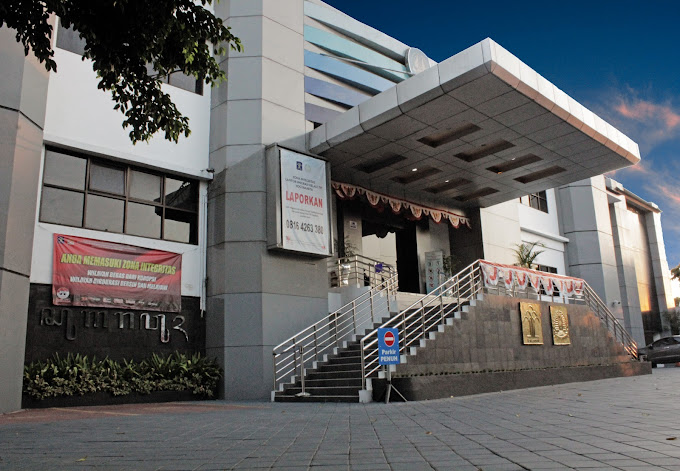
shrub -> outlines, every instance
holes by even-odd
[[[107,358],[100,360],[79,354],[69,354],[65,357],[61,357],[57,354],[44,361],[35,361],[25,366],[24,373],[23,392],[36,399],[51,397],[81,395],[102,391],[118,396],[133,393],[148,394],[154,391],[190,391],[195,395],[203,397],[213,397],[222,373],[221,369],[214,360],[198,354],[186,354],[175,352],[166,356],[154,354],[148,359],[137,362],[125,360],[119,362]]]

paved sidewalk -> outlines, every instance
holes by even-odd
[[[28,411],[0,416],[0,470],[221,470],[225,469],[320,470],[542,470],[546,469],[627,470],[680,470],[680,368],[659,368],[650,376],[605,380],[407,404],[289,404],[212,402],[59,409]]]

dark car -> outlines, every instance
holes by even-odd
[[[680,335],[674,335],[676,336],[665,337],[657,340],[643,348],[638,348],[638,354],[641,358],[651,362],[653,367],[660,363],[675,363],[680,362]]]

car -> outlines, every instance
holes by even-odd
[[[642,348],[637,349],[639,358],[644,359],[651,362],[653,367],[661,363],[676,363],[680,362],[680,334],[672,336],[661,338]]]

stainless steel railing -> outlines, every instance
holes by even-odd
[[[514,296],[519,294],[515,289],[505,290],[501,272],[496,286],[485,286],[480,260],[478,260],[447,280],[429,294],[424,296],[407,308],[383,323],[379,328],[399,328],[400,354],[408,354],[410,347],[420,346],[420,340],[426,339],[429,332],[433,331],[449,317],[462,310],[463,305],[473,299],[478,293],[495,291],[499,294]],[[584,281],[583,294],[568,296],[563,293],[557,296],[553,294],[549,298],[553,302],[562,302],[583,303],[592,309],[615,339],[621,342],[626,352],[633,358],[637,358],[637,344],[590,286]],[[380,368],[378,361],[378,327],[364,336],[360,343],[361,353],[362,387],[366,389],[366,380]],[[541,293],[540,287],[528,287],[523,290],[528,298],[529,291],[540,300],[549,297]],[[537,274],[545,275],[545,273],[533,271]]]
[[[400,354],[407,354],[410,347],[419,346],[421,339],[425,339],[430,332],[436,329],[438,325],[443,323],[445,319],[452,316],[456,312],[462,310],[462,306],[482,290],[483,280],[479,261],[476,261],[420,299],[404,310],[384,323],[380,327],[399,328]],[[366,389],[366,379],[375,373],[380,367],[378,360],[378,337],[376,328],[364,336],[360,343],[361,352],[362,388]]]
[[[327,316],[274,347],[273,352],[274,390],[278,389],[283,383],[290,380],[297,375],[304,381],[305,369],[309,367],[316,361],[320,361],[325,354],[332,354],[335,347],[340,347],[343,343],[362,330],[371,328],[382,319],[382,314],[389,314],[389,297],[397,292],[397,278],[395,270],[366,292]]]
[[[389,264],[361,255],[355,255],[355,256],[335,258],[328,261],[328,267],[329,287],[333,288],[347,286],[368,286],[375,288],[379,286],[387,280],[397,275],[396,268]]]

